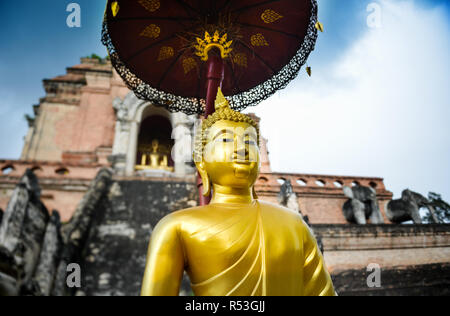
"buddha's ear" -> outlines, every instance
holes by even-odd
[[[210,196],[211,190],[211,183],[208,175],[205,168],[204,163],[202,160],[201,162],[197,162],[195,163],[198,171],[201,177],[203,184],[203,196],[208,197],[206,196]]]
[[[252,190],[253,198],[257,200],[258,198],[255,188],[255,186],[253,186]]]

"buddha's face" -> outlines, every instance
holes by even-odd
[[[253,126],[247,123],[222,120],[212,125],[207,131],[207,142],[205,146],[204,151],[202,166],[204,170],[208,175],[212,184],[235,188],[249,188],[253,186],[259,174],[260,166],[260,155],[257,140],[257,131]]]

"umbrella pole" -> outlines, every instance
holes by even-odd
[[[215,100],[217,96],[218,88],[222,86],[222,84],[224,77],[224,64],[222,58],[218,56],[213,55],[208,58],[207,64],[207,90],[206,99],[205,118],[214,113],[215,111]],[[197,174],[197,185],[199,193],[199,201],[201,206],[208,205],[211,199],[211,195],[207,197],[203,196],[203,184],[201,178],[199,174]]]
[[[222,83],[224,78],[224,64],[222,58],[214,55],[210,56],[207,62],[207,92],[206,101],[205,118],[214,113],[215,111],[215,100],[217,96],[218,88],[222,87]]]

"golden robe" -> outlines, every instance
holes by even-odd
[[[190,277],[194,294],[198,296],[298,296],[335,295],[333,285],[314,237],[300,215],[288,209],[272,204],[255,200],[251,205],[233,204],[212,204],[208,206],[189,209],[170,214],[159,223],[153,232],[149,248],[146,270],[141,295],[178,295],[179,288],[184,269]]]

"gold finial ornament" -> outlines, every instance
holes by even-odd
[[[115,17],[118,15],[120,8],[118,1],[114,1],[111,5],[111,10],[114,18]]]
[[[324,26],[321,22],[317,21],[316,26],[315,24],[316,29],[320,31],[320,32],[324,32]]]
[[[228,41],[228,34],[226,33],[221,37],[219,31],[215,31],[214,35],[212,36],[206,31],[203,39],[197,37],[196,39],[198,45],[193,46],[196,50],[196,55],[200,57],[204,61],[208,61],[208,54],[211,49],[215,47],[219,49],[221,53],[221,56],[223,59],[228,58],[233,49],[232,50],[231,46],[233,42],[232,40]]]
[[[218,89],[218,93],[215,102],[215,110],[217,111],[221,111],[227,108],[229,109],[229,103],[228,101],[223,94],[223,93],[220,87]]]

